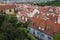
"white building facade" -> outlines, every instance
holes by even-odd
[[[44,33],[37,30],[33,28],[29,27],[28,26],[29,33],[33,35],[39,39],[42,40],[53,40],[53,37]]]

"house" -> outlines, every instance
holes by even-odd
[[[43,40],[53,40],[54,35],[60,30],[60,23],[55,23],[54,20],[52,20],[44,16],[42,18],[40,15],[40,18],[32,18],[30,19],[30,23],[28,27],[29,33],[30,33],[38,38],[38,39]]]
[[[18,11],[17,18],[20,22],[25,23],[29,18],[30,22],[30,23],[27,28],[28,28],[30,34],[34,35],[36,37],[41,40],[53,40],[55,35],[56,35],[56,34],[60,29],[60,7],[56,7],[48,6],[42,6],[44,7],[40,6],[36,6],[30,5],[28,6],[27,4],[24,8],[24,4],[23,6],[21,5],[22,6],[20,11]]]
[[[15,13],[15,9],[17,7],[13,4],[0,4],[0,14],[14,14]]]
[[[52,8],[52,9],[49,8],[47,12],[46,11],[45,15],[41,15],[40,13],[40,16],[36,15],[34,15],[36,16],[30,19],[30,23],[28,27],[29,33],[30,33],[36,37],[41,40],[53,40],[55,35],[56,35],[56,34],[60,29],[60,17],[59,12],[57,15],[56,12],[54,12],[57,11]],[[46,15],[47,14],[49,15]],[[37,16],[38,16],[38,17],[37,18]],[[53,11],[53,10],[54,10],[54,11]]]
[[[35,7],[29,4],[26,5],[26,4],[20,4],[20,5],[17,5],[18,7],[17,9],[18,9],[18,12],[17,12],[17,17],[19,21],[20,21],[24,23],[32,17],[38,12],[39,13],[38,9],[35,8]],[[19,8],[19,9],[18,8]]]

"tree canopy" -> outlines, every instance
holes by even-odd
[[[54,36],[54,40],[60,40],[60,32],[59,32]]]
[[[0,40],[32,40],[32,39],[36,40],[37,39],[32,36],[30,36],[28,35],[28,31],[27,27],[29,23],[29,21],[24,24],[18,21],[16,15],[0,15]],[[32,37],[34,38],[31,38]]]
[[[60,0],[53,0],[55,1],[50,1],[46,2],[38,3],[35,5],[42,6],[60,6]]]

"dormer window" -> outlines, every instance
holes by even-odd
[[[44,31],[44,28],[39,27],[39,31],[40,30]]]
[[[53,9],[51,9],[47,10],[51,13],[53,12]]]

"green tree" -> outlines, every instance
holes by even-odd
[[[1,22],[3,20],[4,20],[1,25],[0,28],[0,40],[32,40],[34,38],[30,38],[29,34],[28,36],[28,31],[27,27],[30,21],[28,21],[24,24],[18,21],[16,16],[14,15],[2,15],[0,18],[2,18]],[[33,37],[33,36],[32,35],[32,37]]]
[[[60,40],[60,32],[59,32],[54,36],[54,40]]]

